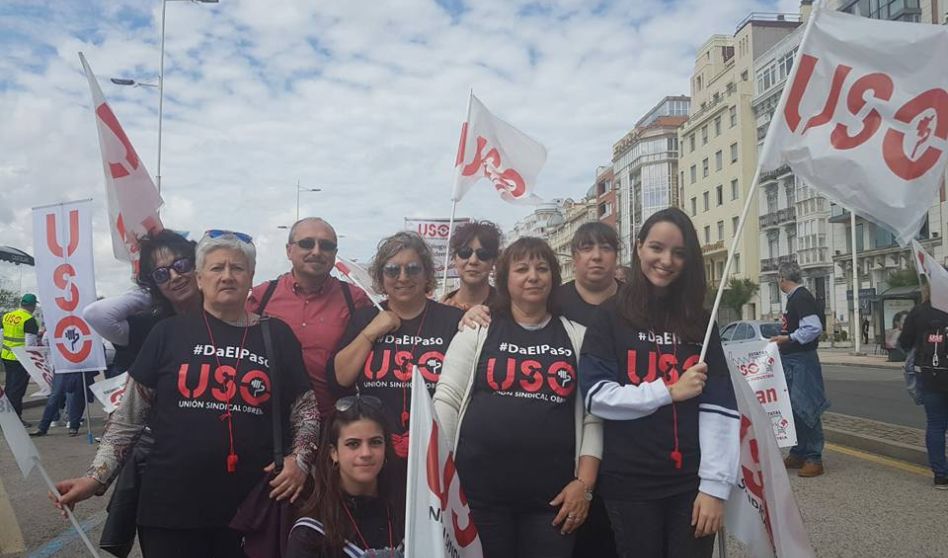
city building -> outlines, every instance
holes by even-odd
[[[572,258],[571,241],[576,231],[583,223],[597,221],[597,198],[592,187],[587,196],[579,201],[568,199],[563,203],[561,212],[550,219],[547,224],[547,234],[546,238],[561,264],[561,276],[564,283],[574,279],[574,268]]]
[[[614,178],[614,173],[612,165],[597,167],[596,179],[593,193],[595,196],[598,220],[618,229],[618,218],[617,195]]]
[[[506,233],[505,243],[509,244],[521,237],[526,236],[533,236],[548,239],[548,235],[550,228],[550,221],[555,218],[563,219],[562,211],[565,200],[561,199],[554,199],[551,201],[542,203],[536,206],[533,212],[516,222],[512,229]]]
[[[679,205],[678,162],[678,129],[687,118],[691,100],[686,96],[668,96],[663,99],[635,124],[634,128],[613,146],[613,170],[618,210],[617,223],[622,248],[620,257],[623,264],[630,263],[633,241],[641,225],[651,214],[666,207]]]
[[[679,180],[683,186],[680,206],[692,217],[701,244],[709,288],[716,288],[721,279],[730,246],[756,169],[758,138],[752,103],[755,94],[754,61],[800,26],[801,18],[798,14],[764,14],[752,13],[739,23],[733,36],[713,35],[698,50],[691,82],[691,109],[688,119],[679,129]],[[750,211],[736,249],[730,276],[738,279],[747,278],[757,283],[760,279],[759,216],[757,211]],[[759,315],[759,292],[743,309],[744,317],[754,318]],[[722,309],[720,323],[739,318],[727,309]]]

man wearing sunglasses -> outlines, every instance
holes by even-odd
[[[335,263],[337,248],[337,236],[332,226],[322,218],[309,217],[299,220],[291,227],[285,251],[292,266],[290,271],[273,280],[257,285],[252,291],[247,303],[247,309],[258,314],[264,314],[279,318],[291,326],[302,346],[304,361],[315,392],[319,409],[323,412],[333,408],[333,400],[328,389],[326,377],[326,364],[331,352],[336,348],[354,310],[371,305],[366,294],[359,288],[343,282],[329,275]]]

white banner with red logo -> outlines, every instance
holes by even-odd
[[[741,446],[740,468],[737,486],[726,503],[726,525],[728,532],[745,545],[750,557],[767,557],[806,558],[815,556],[791,489],[781,453],[772,431],[772,421],[758,400],[757,396],[743,377],[734,362],[729,361],[729,369],[741,418],[740,436]]]
[[[337,259],[334,267],[340,273],[351,283],[363,290],[371,300],[376,307],[381,311],[380,301],[384,298],[381,294],[375,291],[373,287],[373,280],[370,274],[364,267],[353,261],[344,258],[337,255]]]
[[[0,385],[0,428],[7,443],[24,478],[28,476],[35,464],[39,459],[38,451],[5,393],[4,389]]]
[[[54,370],[52,364],[49,359],[49,348],[45,346],[22,346],[11,349],[18,361],[25,369],[34,383],[38,385],[41,390],[30,395],[32,397],[46,397],[51,394]]]
[[[33,208],[33,221],[35,264],[39,297],[42,304],[52,362],[56,373],[104,370],[106,366],[102,340],[82,317],[83,308],[96,300],[94,275],[91,216],[92,209],[90,200]]]
[[[423,556],[427,558],[483,558],[481,543],[456,471],[451,449],[441,432],[424,379],[417,367],[413,369],[411,415],[409,439],[405,556]]]
[[[114,113],[106,101],[93,72],[82,53],[79,54],[91,91],[106,182],[109,220],[114,256],[118,259],[131,262],[137,274],[138,250],[137,239],[149,232],[161,230],[162,226],[158,213],[162,200],[150,176]]]
[[[444,270],[445,262],[447,262],[448,270],[447,278],[457,278],[458,274],[453,264],[453,259],[449,257],[450,248],[448,244],[449,233],[452,235],[460,225],[468,223],[471,219],[455,219],[451,228],[450,219],[434,219],[404,218],[405,229],[419,234],[424,239],[431,249],[435,268],[435,277],[442,277]]]
[[[96,382],[89,386],[89,388],[102,405],[105,412],[110,414],[116,410],[124,394],[128,373],[126,372],[112,378]]]
[[[913,239],[912,244],[915,260],[917,272],[926,275],[930,290],[930,302],[933,307],[942,311],[948,312],[948,271],[929,254],[927,253],[917,241]]]
[[[537,204],[543,201],[533,193],[537,177],[546,160],[547,154],[545,147],[516,128],[493,115],[472,93],[470,97],[467,121],[462,125],[461,136],[455,164],[457,172],[455,185],[451,199],[457,203],[475,183],[484,178],[489,180],[503,199],[509,203]]]
[[[777,343],[761,342],[731,343],[724,347],[730,365],[736,367],[753,392],[756,398],[772,421],[773,431],[779,447],[785,448],[795,446],[797,441],[789,393]]]
[[[786,163],[809,185],[841,205],[892,230],[904,246],[919,232],[928,209],[933,203],[948,160],[948,64],[948,27],[871,19],[825,9],[814,9],[783,95],[782,113],[775,114],[768,133],[772,144],[761,161],[762,173]]]

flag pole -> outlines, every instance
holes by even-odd
[[[853,306],[854,308],[852,329],[854,341],[854,354],[859,355],[861,349],[860,344],[861,328],[859,318],[859,300],[857,248],[856,229],[856,215],[850,207],[851,240],[853,273],[852,277],[853,299]]]
[[[63,506],[63,509],[81,539],[93,557],[99,558],[99,554],[80,525],[73,512],[68,506]],[[50,492],[55,496],[57,501],[61,500],[62,496],[51,479],[38,457],[34,457],[35,464],[44,480],[49,488]]]
[[[446,294],[447,288],[447,281],[448,267],[450,256],[450,245],[453,234],[453,229],[456,212],[457,202],[456,200],[452,200],[452,208],[449,223],[449,227],[445,251],[445,256],[443,265],[443,269],[441,290],[439,298],[443,299]]]
[[[453,230],[457,204],[463,194],[459,195],[458,185],[456,181],[453,189],[452,196],[452,206],[451,215],[449,221],[449,226],[442,278],[442,284],[439,298],[443,299],[447,291],[447,276],[450,257],[450,244],[453,234]],[[473,89],[470,89],[465,122],[462,126],[462,133],[459,144],[455,165],[456,168],[464,163],[464,150],[467,139],[466,135],[467,127],[470,121],[471,104],[471,100],[473,96]]]
[[[87,440],[89,445],[94,445],[94,438],[91,427],[91,404],[88,400],[88,393],[86,372],[79,372],[82,376],[83,391],[82,394],[83,399],[86,403],[86,412],[87,434]]]
[[[774,136],[770,132],[775,122],[781,119],[789,94],[789,90],[795,79],[799,66],[799,58],[803,51],[820,7],[818,2],[813,8],[808,20],[796,54],[791,72],[787,77],[778,103],[768,126],[763,145],[759,153],[755,173],[747,192],[744,206],[741,213],[737,229],[734,235],[717,291],[702,345],[699,362],[704,362],[724,290],[727,284],[733,259],[743,232],[748,213],[759,185],[759,179],[761,174],[762,162],[768,159],[773,148]]]

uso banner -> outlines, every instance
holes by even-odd
[[[11,349],[18,361],[28,373],[30,377],[39,387],[40,391],[32,394],[31,397],[48,397],[51,393],[54,372],[52,364],[49,360],[49,348],[45,346],[21,346]]]
[[[405,229],[418,233],[428,244],[432,251],[432,256],[435,267],[435,277],[441,277],[444,271],[444,262],[448,261],[448,273],[447,277],[453,279],[459,277],[453,265],[453,261],[447,258],[449,251],[448,240],[450,219],[427,219],[405,218]],[[459,225],[467,223],[471,219],[455,219],[453,229],[456,230]]]
[[[756,398],[772,421],[774,433],[779,447],[791,447],[796,445],[796,435],[788,388],[777,345],[766,341],[745,343],[733,343],[724,347],[729,363],[738,370],[752,390]]]
[[[85,306],[96,300],[92,246],[91,199],[33,208],[35,266],[39,296],[43,308],[52,362],[57,373],[103,370],[106,366],[102,340],[81,316]]]
[[[128,377],[128,373],[126,372],[112,378],[93,383],[89,388],[102,405],[105,412],[109,414],[116,410],[123,397]]]
[[[483,558],[481,543],[455,468],[452,451],[440,430],[431,399],[421,374],[415,365],[413,372],[410,432],[409,439],[405,556],[433,558]]]

